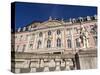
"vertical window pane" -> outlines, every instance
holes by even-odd
[[[57,47],[61,47],[61,39],[58,38],[57,41]]]
[[[37,48],[40,48],[41,44],[41,41],[39,39],[38,43]]]
[[[48,35],[51,35],[51,31],[48,31]]]
[[[40,32],[39,35],[39,37],[42,37],[42,32]]]
[[[95,35],[94,40],[96,47],[97,45],[97,37]]]
[[[57,35],[59,35],[61,33],[59,29],[57,31]]]
[[[67,43],[68,47],[68,48],[72,48],[71,40],[69,38],[67,41],[68,45]]]
[[[51,46],[51,40],[48,40],[47,43],[47,48],[50,48]]]

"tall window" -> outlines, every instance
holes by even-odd
[[[78,37],[76,40],[76,46],[77,48],[80,47],[80,43]]]
[[[61,47],[61,39],[59,37],[57,40],[57,47]]]
[[[33,44],[29,44],[29,48],[32,49],[33,48]]]
[[[41,31],[39,34],[39,37],[43,37],[41,36],[43,35]]]
[[[41,41],[39,39],[37,47],[38,48],[42,47],[41,46]]]
[[[51,46],[51,40],[47,40],[47,48],[50,48]]]
[[[51,35],[51,31],[48,31],[48,36]]]
[[[59,29],[57,31],[57,35],[59,35],[61,33]]]
[[[24,51],[26,46],[27,45],[23,45],[22,51]]]
[[[97,46],[97,36],[92,37],[94,38],[95,45]]]
[[[67,41],[68,48],[72,48],[71,40],[69,38]]]

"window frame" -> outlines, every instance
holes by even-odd
[[[42,43],[41,40],[39,40],[38,39],[37,48],[41,48],[40,47]]]
[[[57,29],[57,35],[60,35],[61,33],[60,29]]]
[[[77,48],[81,47],[80,46],[80,43],[78,38],[75,39],[76,47]]]
[[[67,39],[67,46],[68,48],[72,48],[72,43],[71,39]]]
[[[42,37],[43,35],[43,33],[41,31],[39,34],[39,37]]]
[[[48,39],[47,42],[47,48],[50,48],[51,46],[51,40]]]
[[[26,45],[24,44],[22,49],[23,53],[26,47]]]
[[[49,37],[51,35],[51,31],[49,29],[48,34]]]
[[[61,39],[59,38],[57,38],[57,47],[61,47]]]

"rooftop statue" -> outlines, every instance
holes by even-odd
[[[82,25],[81,24],[80,35],[80,39],[83,46],[83,48],[88,48],[89,47],[88,40],[88,36],[89,38],[88,32],[84,26]]]

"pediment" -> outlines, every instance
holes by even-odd
[[[44,22],[40,25],[43,26],[48,26],[46,27],[57,26],[62,25],[62,23],[58,21],[46,21],[48,22]]]

